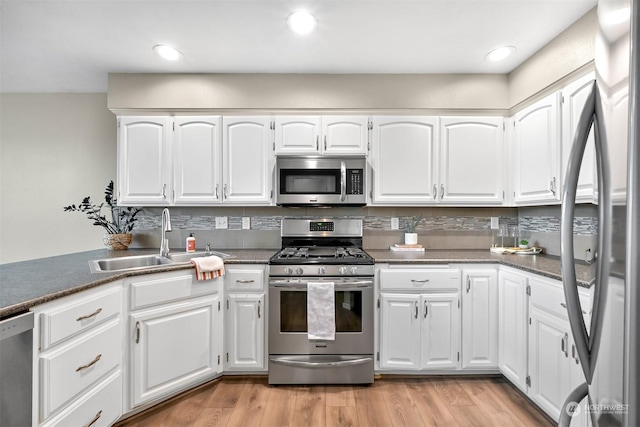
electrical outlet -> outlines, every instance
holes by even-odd
[[[499,217],[491,217],[491,229],[499,229]]]
[[[391,220],[391,229],[394,230],[398,230],[399,228],[399,218],[397,217],[392,217]]]
[[[247,230],[250,229],[250,217],[242,217],[242,228],[243,230]]]
[[[228,229],[228,218],[226,217],[215,217],[216,230],[217,229]]]

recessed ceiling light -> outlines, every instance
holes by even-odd
[[[317,25],[317,21],[315,17],[308,12],[304,11],[297,11],[288,16],[287,23],[290,29],[294,32],[298,34],[304,35],[309,33],[313,31]]]
[[[170,46],[164,45],[157,45],[152,48],[159,56],[167,60],[174,61],[182,59],[183,56],[181,52],[174,48]]]
[[[511,46],[506,46],[498,48],[493,50],[486,54],[484,60],[487,61],[494,62],[502,60],[511,55],[516,49],[515,47]]]

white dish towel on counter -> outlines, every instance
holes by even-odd
[[[335,305],[334,282],[308,282],[307,287],[307,331],[309,340],[335,340]]]

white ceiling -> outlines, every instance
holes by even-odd
[[[202,0],[40,0],[1,0],[1,38],[0,91],[5,92],[106,92],[108,72],[161,73],[508,73],[596,5],[597,0]],[[299,36],[290,32],[286,26],[286,16],[300,7],[311,11],[318,19],[318,28],[311,35]],[[160,43],[173,45],[183,52],[185,59],[176,63],[166,62],[155,55],[151,47]],[[505,45],[517,46],[516,54],[501,63],[485,63],[483,59],[488,50]]]

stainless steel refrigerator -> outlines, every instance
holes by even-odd
[[[586,382],[571,393],[565,402],[560,421],[561,426],[568,426],[578,402],[588,395],[588,410],[593,426],[640,426],[639,365],[639,314],[640,307],[638,242],[640,238],[640,160],[639,85],[640,73],[639,0],[598,0],[598,28],[595,47],[596,80],[580,119],[569,160],[562,203],[561,248],[563,283],[571,327]],[[573,221],[576,191],[582,158],[590,131],[594,132],[597,171],[598,239],[592,318],[590,324],[585,326],[578,297],[575,272],[573,242]]]

